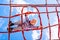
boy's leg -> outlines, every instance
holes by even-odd
[[[18,25],[22,24],[21,23],[21,21],[16,21],[18,22],[13,23],[10,21],[8,22],[10,23],[9,26]]]
[[[14,22],[14,25],[21,25],[21,21],[16,21],[18,22]]]
[[[13,29],[13,31],[20,30],[22,30],[22,27],[17,27]]]

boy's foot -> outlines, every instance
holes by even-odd
[[[10,28],[10,33],[13,29],[15,28]],[[8,31],[8,28],[7,29]]]
[[[15,24],[10,21],[8,22],[10,23],[9,26],[13,26]]]

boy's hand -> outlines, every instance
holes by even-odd
[[[30,13],[31,15],[31,12],[26,12],[27,17]]]
[[[40,28],[44,28],[41,26],[37,27]]]

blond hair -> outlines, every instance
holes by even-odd
[[[36,19],[32,19],[30,22],[30,24],[35,25],[37,21]]]

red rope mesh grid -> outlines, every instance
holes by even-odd
[[[48,26],[47,26],[43,28],[35,28],[24,30],[24,28],[22,28],[22,36],[23,36],[24,40],[26,40],[25,36],[24,35],[24,31],[37,30],[41,30],[40,40],[42,40],[42,34],[43,36],[42,31],[43,30],[47,28],[49,28],[49,34],[50,40],[51,40],[51,27],[53,27],[57,25],[59,25],[58,30],[58,37],[59,39],[58,40],[60,39],[60,28],[59,17],[58,13],[60,13],[60,11],[57,10],[58,7],[60,7],[60,3],[59,5],[58,0],[57,1],[58,4],[47,4],[47,0],[46,0],[46,4],[11,4],[11,0],[10,0],[10,4],[0,4],[1,5],[10,6],[10,12],[9,17],[5,16],[0,16],[0,18],[9,18],[9,22],[10,21],[10,19],[14,17],[22,15],[21,16],[21,22],[23,22],[23,16],[25,13],[23,13],[23,9],[26,7],[30,6],[36,9],[38,11],[36,12],[29,12],[32,14],[38,14],[40,21],[40,26],[42,26],[42,21],[44,20],[41,20],[41,18],[40,14],[47,14],[48,22]],[[56,13],[58,20],[58,24],[50,25],[49,13]],[[11,16],[11,13],[12,7],[23,7],[21,11],[22,14],[18,14]],[[8,32],[0,32],[1,33],[8,33],[8,40],[10,40],[10,33],[19,32],[21,31],[21,30],[18,30],[10,32],[10,26],[8,24]],[[37,7],[46,7],[46,12],[40,12]],[[48,12],[48,7],[55,7],[55,10],[57,11],[54,11]],[[26,13],[26,14],[27,14],[28,13]],[[10,24],[11,23],[9,23],[9,24]]]

